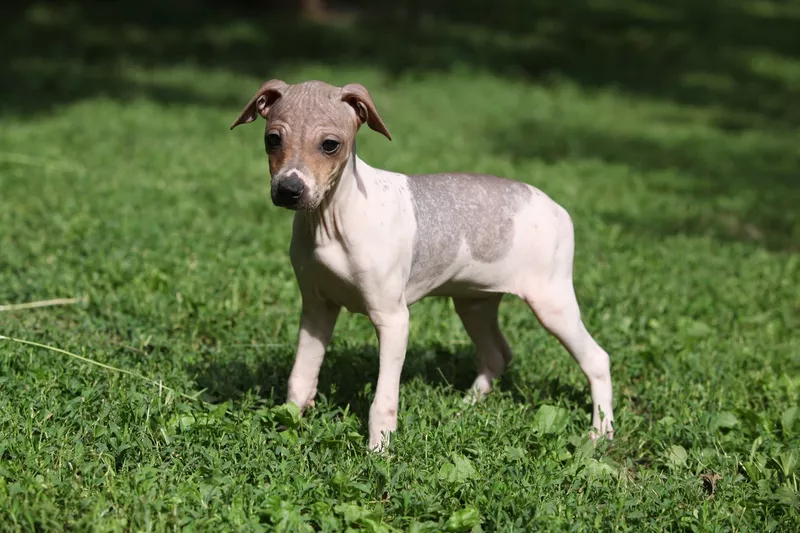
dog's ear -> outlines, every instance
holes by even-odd
[[[386,126],[382,120],[368,91],[365,87],[357,83],[345,85],[342,89],[342,100],[352,106],[355,111],[360,126],[365,123],[373,130],[382,134],[391,141],[391,135]]]
[[[234,129],[238,125],[249,123],[255,120],[259,114],[266,119],[269,110],[276,100],[281,97],[283,92],[288,86],[285,82],[277,79],[273,79],[266,82],[262,85],[249,102],[235,121],[231,124],[230,129]]]

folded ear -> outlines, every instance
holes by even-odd
[[[235,121],[231,124],[230,129],[234,129],[238,125],[249,123],[255,120],[259,114],[266,119],[269,109],[281,95],[288,85],[284,82],[277,79],[273,79],[264,83],[252,98]]]
[[[391,140],[391,135],[381,118],[371,97],[367,89],[363,85],[356,83],[346,85],[342,89],[342,100],[353,107],[359,122],[359,126],[365,123],[373,130],[382,134]]]

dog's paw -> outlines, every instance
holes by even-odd
[[[487,384],[486,380],[479,377],[473,384],[462,399],[463,403],[471,406],[485,399],[490,393],[492,389],[490,384]]]
[[[615,433],[614,429],[610,427],[606,427],[603,431],[599,431],[595,428],[592,428],[589,433],[590,438],[593,442],[598,443],[603,440],[607,440],[611,441],[614,439]]]
[[[388,451],[390,440],[391,432],[382,432],[379,437],[375,437],[371,436],[369,441],[368,448],[370,452],[378,453],[382,453]]]
[[[474,389],[470,389],[462,398],[462,403],[468,406],[473,406],[479,402],[485,397],[485,393],[482,393]]]
[[[286,400],[287,403],[292,402],[300,408],[301,414],[305,412],[310,407],[314,407],[315,405],[316,389],[300,392],[295,388],[290,387],[290,390]]]

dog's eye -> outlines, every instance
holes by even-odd
[[[281,136],[275,133],[271,133],[266,136],[266,144],[269,149],[279,148],[281,144]]]
[[[333,154],[339,150],[341,144],[337,141],[332,139],[328,139],[323,142],[321,146],[323,151],[328,154]]]

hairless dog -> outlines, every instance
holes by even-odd
[[[580,366],[590,385],[593,408],[591,438],[613,438],[612,388],[609,358],[583,325],[573,285],[574,228],[567,211],[538,189],[523,183],[495,176],[461,173],[410,176],[371,167],[355,154],[356,134],[363,123],[392,140],[367,89],[358,83],[339,87],[315,80],[293,85],[277,80],[265,81],[230,128],[256,120],[259,115],[266,119],[265,142],[271,178],[272,203],[295,211],[289,252],[302,300],[296,356],[289,380],[287,402],[293,402],[303,410],[314,402],[321,364],[341,308],[367,316],[375,327],[379,344],[379,376],[369,415],[369,449],[382,450],[397,425],[400,379],[408,342],[409,306],[427,296],[453,297],[454,306],[479,356],[478,373],[467,399],[474,401],[487,394],[513,356],[498,324],[498,309],[503,294],[515,294],[526,302],[545,329],[558,339]]]

